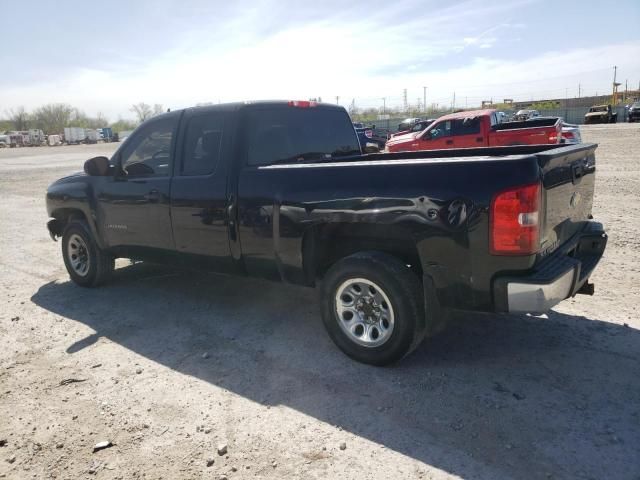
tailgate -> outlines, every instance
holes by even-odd
[[[543,189],[542,196],[543,222],[541,226],[541,255],[545,256],[567,241],[576,233],[583,228],[591,215],[594,192],[596,163],[595,156],[596,144],[579,144],[550,150],[537,154],[539,165],[541,169]]]

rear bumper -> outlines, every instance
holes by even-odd
[[[497,311],[528,313],[543,313],[563,300],[576,294],[586,285],[589,277],[597,265],[606,247],[607,236],[601,223],[590,221],[583,230],[548,257],[543,260],[526,276],[500,276],[493,281],[494,301]]]

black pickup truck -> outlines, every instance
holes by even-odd
[[[592,220],[596,145],[545,145],[442,150],[363,155],[349,115],[342,107],[303,101],[241,103],[191,108],[154,117],[137,128],[110,158],[96,157],[85,162],[85,172],[57,180],[47,190],[48,230],[53,238],[62,237],[62,255],[71,279],[81,286],[98,286],[110,277],[116,257],[132,258],[320,287],[323,322],[336,345],[354,359],[379,366],[393,362],[411,352],[425,336],[438,332],[453,309],[493,312],[543,312],[575,293],[594,293],[588,279],[604,252],[607,237],[601,224]]]

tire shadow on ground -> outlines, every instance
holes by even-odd
[[[90,327],[97,333],[70,341],[65,351],[73,356],[103,337],[178,372],[209,382],[260,404],[284,405],[463,478],[545,478],[552,473],[554,478],[632,478],[640,456],[639,428],[640,424],[640,331],[596,319],[550,312],[546,319],[521,315],[460,315],[443,334],[427,340],[416,352],[393,367],[377,368],[355,363],[340,352],[324,332],[314,290],[251,279],[171,270],[161,266],[139,264],[117,269],[112,282],[100,289],[84,289],[67,281],[42,284],[31,300],[41,308]],[[205,350],[211,355],[206,362],[200,356]]]

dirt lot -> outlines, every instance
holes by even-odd
[[[119,261],[114,281],[101,289],[87,290],[69,283],[58,245],[50,240],[45,228],[44,191],[52,180],[81,168],[83,159],[113,150],[114,145],[0,150],[0,478],[76,478],[127,479],[240,478],[469,479],[640,479],[640,320],[637,312],[640,298],[640,126],[623,124],[583,127],[583,139],[599,143],[595,217],[609,226],[609,248],[593,279],[597,295],[566,301],[543,319],[522,315],[462,315],[445,333],[423,344],[415,354],[393,368],[375,368],[353,363],[336,349],[323,331],[313,291],[253,280],[172,271],[163,267]],[[94,443],[109,439],[115,446],[92,454]],[[226,442],[228,453],[218,456],[217,445]]]

